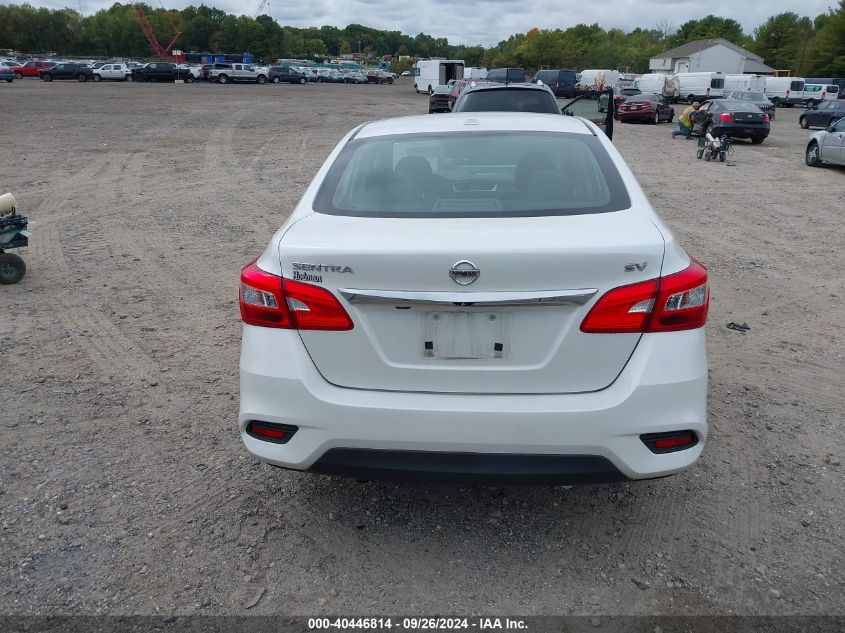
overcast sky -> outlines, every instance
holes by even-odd
[[[813,17],[828,10],[836,0],[767,0],[712,0],[708,2],[685,0],[364,0],[270,0],[263,12],[271,15],[282,24],[300,27],[331,25],[342,27],[354,22],[380,29],[398,30],[413,35],[422,32],[437,37],[447,37],[452,44],[495,44],[511,35],[538,27],[542,29],[565,28],[580,23],[598,23],[605,28],[619,27],[627,31],[637,27],[652,28],[659,21],[667,17],[676,28],[689,19],[702,17],[709,13],[738,20],[749,34],[770,16],[789,10]],[[37,6],[82,8],[87,15],[114,3],[107,0],[37,0],[30,3]],[[207,0],[206,4],[232,13],[252,15],[258,10],[260,0],[244,3],[233,0]],[[181,8],[198,2],[163,2],[165,7]],[[157,0],[146,0],[152,6],[162,6]]]

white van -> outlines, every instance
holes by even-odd
[[[819,103],[823,101],[838,99],[839,87],[836,85],[817,84],[805,83],[803,93],[802,101],[807,108],[811,108]]]
[[[724,78],[724,94],[729,94],[735,91],[746,91],[765,92],[766,77],[762,75],[740,74],[727,74]]]
[[[723,97],[725,90],[725,75],[720,72],[692,72],[688,73],[678,73],[672,76],[673,90],[673,96],[676,101],[685,101],[690,104],[696,101],[717,97]]]
[[[440,85],[446,85],[451,80],[455,80],[464,78],[464,69],[465,65],[464,60],[429,59],[418,61],[414,67],[414,87],[416,92],[426,92],[431,94],[436,87]]]
[[[470,80],[483,80],[487,78],[488,71],[487,68],[481,67],[465,67],[464,69],[463,78]]]
[[[633,82],[633,86],[645,94],[657,94],[663,96],[674,96],[673,86],[669,75],[659,73],[643,74]]]
[[[578,89],[581,91],[589,91],[600,90],[616,86],[619,81],[620,75],[618,71],[611,70],[591,69],[581,71],[578,83]]]
[[[786,106],[791,107],[794,105],[803,103],[803,93],[805,85],[805,78],[797,77],[777,77],[767,76],[765,80],[765,88],[764,93],[776,107]]]

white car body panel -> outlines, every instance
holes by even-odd
[[[596,126],[583,119],[543,114],[471,113],[439,117],[405,117],[366,124],[349,132],[328,157],[284,226],[280,228],[255,264],[263,271],[292,279],[295,262],[347,266],[355,272],[322,271],[318,284],[334,293],[355,325],[350,331],[283,330],[245,325],[241,359],[240,431],[249,451],[264,461],[289,468],[308,469],[332,448],[603,456],[629,478],[643,478],[675,473],[697,460],[707,433],[706,410],[707,370],[703,329],[645,334],[587,334],[580,331],[580,322],[600,296],[612,288],[684,270],[691,261],[653,209],[617,150]],[[537,131],[595,135],[610,156],[629,193],[631,208],[615,212],[561,216],[478,218],[373,218],[330,215],[314,212],[314,199],[329,169],[350,139],[413,133],[467,131]],[[502,358],[424,358],[420,343],[436,311],[492,315],[504,321],[514,352]],[[595,289],[584,304],[509,308],[445,307],[399,310],[393,305],[356,303],[353,291],[423,293],[426,298],[468,293],[508,299],[513,293],[537,293]],[[653,454],[638,436],[682,429],[693,430],[701,440],[694,448],[667,454]],[[298,426],[298,431],[289,444],[268,444],[245,433],[250,419]],[[448,276],[448,268],[461,258],[473,261],[482,272],[472,286],[459,287]],[[464,331],[468,340],[488,341],[478,320]],[[642,270],[624,270],[629,262],[647,263]]]
[[[845,165],[845,118],[838,120],[835,131],[823,130],[813,133],[810,137],[811,140],[815,140],[819,148],[819,158],[824,162],[832,164]]]

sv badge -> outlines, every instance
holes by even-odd
[[[636,270],[638,271],[642,271],[647,267],[647,262],[643,262],[641,263],[629,263],[624,266],[624,270],[627,272],[632,272]]]

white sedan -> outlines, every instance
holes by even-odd
[[[707,366],[704,329],[709,303],[707,269],[685,253],[654,210],[619,153],[596,125],[578,117],[486,112],[435,117],[417,116],[368,123],[351,130],[331,153],[288,220],[261,255],[242,270],[239,296],[243,326],[239,428],[247,450],[262,461],[287,468],[355,477],[561,484],[660,477],[686,469],[700,457],[707,434]]]
[[[806,164],[810,166],[818,166],[825,163],[845,165],[845,117],[831,123],[825,130],[818,131],[811,135],[807,145],[805,156]]]

